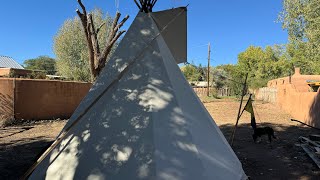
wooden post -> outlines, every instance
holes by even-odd
[[[240,117],[240,115],[242,107],[243,98],[245,94],[245,90],[247,85],[247,80],[248,74],[247,72],[245,79],[245,83],[244,81],[241,97],[240,104],[237,117],[236,123],[231,136],[229,142],[232,147],[233,145],[234,137],[238,124]]]
[[[207,96],[210,96],[210,91],[209,93],[210,89],[209,83],[210,77],[210,51],[211,53],[210,47],[210,43],[209,41],[208,48],[208,60],[207,75]]]
[[[289,84],[291,84],[291,71],[289,71]]]

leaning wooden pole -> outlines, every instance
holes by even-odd
[[[245,83],[244,81],[241,97],[240,104],[237,117],[236,123],[235,125],[229,141],[230,145],[233,146],[233,143],[235,134],[238,124],[240,117],[240,115],[242,107],[243,99],[245,95],[246,85],[247,87],[247,80],[248,74],[247,72],[245,79]]]
[[[210,94],[210,87],[209,83],[210,79],[210,54],[211,52],[210,47],[210,43],[209,41],[208,48],[208,60],[207,75],[207,95],[209,98]]]
[[[320,130],[320,128],[315,127],[307,124],[301,121],[295,119],[291,119],[291,121],[294,121],[300,123],[304,125],[315,129]]]

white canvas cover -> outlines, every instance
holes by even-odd
[[[37,167],[29,179],[109,179],[113,180],[134,179],[171,179],[175,180],[208,179],[246,179],[245,175],[240,162],[227,142],[219,129],[184,77],[176,63],[173,55],[164,39],[159,33],[158,27],[150,14],[140,12],[137,16],[111,59],[102,72],[97,81],[66,124],[65,129],[78,119],[80,120],[70,131],[63,140]]]

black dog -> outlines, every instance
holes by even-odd
[[[274,130],[270,127],[264,127],[262,128],[258,128],[254,129],[254,134],[252,136],[255,143],[257,139],[257,138],[262,136],[263,135],[268,135],[269,142],[271,143],[272,139],[271,138],[272,136],[275,140],[276,138],[274,134]]]

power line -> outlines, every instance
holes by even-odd
[[[192,48],[203,47],[208,46],[208,43],[205,44],[192,46],[188,48]]]
[[[217,75],[219,76],[226,79],[234,82],[240,84],[245,84],[243,83],[242,83],[227,77],[220,74]]]

